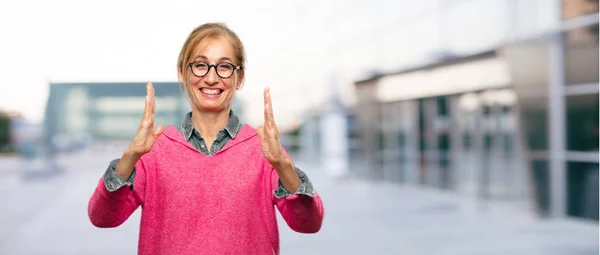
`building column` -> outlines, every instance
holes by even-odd
[[[564,53],[563,36],[558,33],[552,36],[549,46],[549,98],[548,102],[549,116],[548,120],[549,136],[549,147],[550,193],[550,210],[553,217],[563,217],[566,213],[566,189],[565,134],[565,100]]]
[[[348,162],[348,146],[347,123],[346,116],[340,112],[331,112],[323,115],[320,125],[320,132],[325,139],[321,139],[321,146],[322,150],[321,155],[322,165],[331,176],[339,177],[347,174],[349,165]]]
[[[419,109],[417,100],[410,100],[402,103],[403,125],[403,134],[405,138],[405,159],[406,163],[404,164],[405,168],[405,175],[406,183],[417,186],[419,185],[419,138],[417,135],[419,132]]]
[[[463,132],[459,123],[460,121],[460,111],[459,102],[460,96],[456,95],[454,96],[448,96],[449,119],[450,123],[449,127],[450,145],[449,157],[450,163],[449,167],[451,171],[452,188],[457,192],[461,192],[462,178],[462,171],[460,161],[461,157],[459,157],[463,154],[462,143],[462,136]]]

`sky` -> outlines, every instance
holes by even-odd
[[[50,82],[115,82],[176,81],[176,59],[183,42],[192,29],[205,22],[224,22],[240,36],[246,48],[248,61],[245,88],[237,94],[244,103],[246,120],[251,126],[262,123],[262,90],[267,86],[271,88],[276,122],[284,127],[300,122],[304,112],[321,104],[330,96],[332,86],[338,86],[344,103],[351,106],[355,100],[352,82],[365,77],[372,71],[393,71],[431,61],[435,52],[444,49],[466,53],[489,47],[498,41],[498,36],[508,31],[506,19],[508,5],[503,0],[429,0],[413,1],[357,0],[351,1],[333,0],[310,3],[288,0],[238,1],[194,1],[188,0],[166,1],[134,1],[14,0],[0,2],[0,68],[3,82],[0,86],[0,109],[18,112],[34,122],[42,120]],[[453,2],[452,7],[440,12],[440,2]],[[536,0],[524,0],[519,2],[531,6]],[[482,22],[471,22],[479,18]]]
[[[20,112],[28,119],[36,121],[42,119],[50,82],[177,81],[175,62],[184,40],[192,29],[205,22],[224,22],[242,37],[248,55],[246,87],[238,95],[247,106],[251,122],[258,123],[262,114],[262,89],[267,86],[271,87],[278,120],[288,124],[299,111],[319,96],[313,96],[312,89],[302,88],[301,84],[317,79],[308,71],[294,70],[301,65],[284,63],[293,59],[304,50],[293,49],[294,45],[286,45],[286,34],[291,34],[285,21],[295,18],[288,13],[296,13],[293,6],[288,6],[289,1],[264,1],[251,4],[246,1],[116,1],[45,1],[27,0],[10,2],[4,1],[0,4],[0,28],[6,40],[2,40],[0,66],[4,82],[0,87],[0,109]],[[308,96],[311,100],[303,100],[298,95]]]

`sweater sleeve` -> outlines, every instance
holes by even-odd
[[[311,182],[306,174],[301,170],[298,167],[294,166],[294,168],[300,180],[300,185],[296,192],[294,194],[299,194],[314,197],[314,190]],[[278,189],[274,191],[276,198],[283,198],[291,195],[293,194],[288,191],[286,190],[283,184],[279,178],[278,183]]]
[[[133,181],[136,175],[136,171],[135,166],[130,177],[126,180],[124,179],[115,172],[117,166],[121,159],[116,159],[111,161],[103,177],[104,184],[109,192],[112,192],[128,184],[131,190],[133,190]]]
[[[147,158],[145,154],[136,164],[135,167],[136,172],[135,177],[135,187],[131,186],[133,184],[124,185],[115,190],[109,190],[110,186],[105,183],[105,178],[100,178],[90,199],[88,205],[88,215],[92,224],[97,227],[102,228],[108,228],[117,227],[124,223],[139,206],[143,204],[146,180]]]
[[[271,169],[271,181],[272,199],[288,226],[293,230],[300,233],[315,233],[319,231],[322,225],[324,214],[324,209],[322,201],[319,195],[316,191],[313,191],[314,196],[310,196],[301,194],[293,194],[283,197],[278,197],[275,193],[278,189],[279,177],[275,169],[268,162],[266,163]]]

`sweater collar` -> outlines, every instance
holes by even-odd
[[[234,139],[241,128],[241,124],[238,117],[234,114],[232,110],[230,110],[229,115],[229,119],[227,124],[224,129],[231,138]],[[185,139],[189,141],[195,129],[191,121],[192,113],[191,111],[187,113],[183,121],[179,127],[181,133]]]
[[[222,151],[237,144],[249,139],[257,135],[256,130],[248,125],[246,124],[240,125],[240,127],[234,138],[227,142],[221,150]],[[164,130],[162,134],[168,138],[172,140],[180,143],[196,151],[195,147],[187,140],[179,129],[181,127],[169,126]]]

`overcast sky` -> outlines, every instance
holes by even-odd
[[[400,1],[373,0],[304,2],[289,0],[244,1],[240,0],[218,1],[133,1],[17,0],[0,2],[0,72],[2,76],[0,87],[0,109],[20,112],[28,119],[38,121],[42,119],[50,82],[71,82],[176,81],[175,62],[182,44],[191,30],[202,23],[216,21],[224,22],[240,36],[246,47],[248,59],[246,85],[239,95],[245,104],[246,120],[254,126],[262,121],[262,90],[266,85],[272,88],[276,121],[284,126],[297,121],[303,111],[324,101],[329,96],[331,76],[336,75],[345,102],[352,103],[354,99],[351,83],[372,69],[393,70],[427,61],[435,49],[450,48],[458,53],[462,50],[475,51],[483,45],[489,47],[500,34],[506,32],[506,1],[498,0],[455,1],[454,11],[438,16],[436,6],[440,0]],[[471,22],[480,17],[482,22]]]

